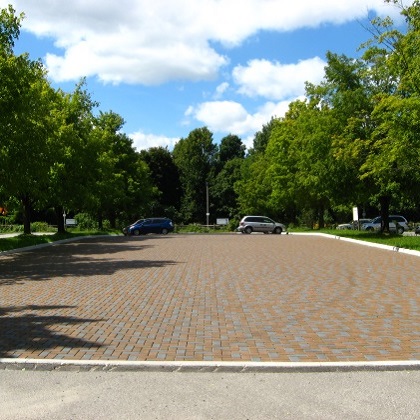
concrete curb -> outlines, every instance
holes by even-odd
[[[413,250],[392,246],[371,242],[359,240],[351,238],[348,238],[330,234],[323,233],[319,233],[313,232],[315,233],[289,233],[292,235],[300,235],[317,236],[349,242],[354,243],[360,245],[372,247],[400,253],[407,254],[415,256],[420,256],[420,251]]]
[[[286,373],[327,372],[372,371],[397,371],[420,370],[420,361],[358,362],[271,362],[206,362],[192,361],[178,362],[174,361],[162,362],[147,361],[141,362],[98,360],[91,361],[85,360],[8,359],[4,358],[0,360],[0,370],[28,370],[51,371],[98,371],[121,372],[130,371],[143,372],[147,371],[162,372],[204,372],[215,373],[219,372],[244,373]]]

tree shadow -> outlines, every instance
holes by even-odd
[[[84,319],[72,317],[47,315],[43,316],[27,313],[20,316],[7,316],[8,314],[17,312],[51,310],[69,308],[72,306],[38,306],[32,305],[23,307],[6,307],[0,308],[0,358],[17,357],[13,353],[20,350],[25,351],[41,351],[51,349],[58,347],[79,348],[101,348],[101,344],[80,338],[75,338],[50,330],[48,326],[59,324],[71,325],[89,322],[97,322],[102,320],[96,319]]]
[[[36,281],[64,280],[70,282],[74,279],[88,282],[92,276],[111,276],[120,270],[139,270],[147,268],[164,267],[178,262],[162,259],[142,259],[142,253],[145,249],[156,246],[155,237],[150,241],[144,237],[138,238],[114,237],[100,238],[92,237],[72,242],[68,242],[0,256],[0,287],[12,287],[8,292],[25,294],[25,283]],[[60,305],[54,306],[31,305],[25,306],[8,306],[4,299],[0,299],[0,357],[19,357],[23,353],[30,352],[41,353],[58,347],[91,349],[103,347],[100,343],[66,335],[66,326],[72,330],[72,325],[104,321],[100,319],[87,319],[63,315],[62,309],[77,307]],[[60,324],[60,333],[56,331]]]
[[[116,237],[98,238],[93,237],[78,241],[59,244],[27,251],[4,255],[0,260],[0,286],[22,284],[26,281],[42,281],[49,280],[55,277],[82,277],[86,278],[97,275],[111,275],[121,270],[142,269],[176,264],[176,261],[168,260],[153,260],[141,259],[142,250],[155,246],[147,244],[147,237]],[[171,239],[165,236],[165,240]]]

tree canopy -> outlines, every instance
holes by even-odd
[[[83,78],[70,93],[54,89],[48,81],[46,69],[40,61],[31,60],[28,54],[15,55],[14,48],[24,14],[17,16],[12,6],[0,10],[0,203],[4,207],[21,209],[26,233],[30,233],[30,218],[32,209],[54,208],[58,230],[65,230],[62,212],[89,213],[101,228],[106,220],[111,227],[119,227],[137,218],[149,216],[167,216],[179,223],[205,223],[209,204],[210,223],[220,217],[238,219],[245,214],[264,214],[287,222],[321,226],[348,218],[354,205],[373,216],[379,211],[384,221],[382,229],[387,230],[387,219],[390,211],[409,213],[413,217],[420,217],[420,146],[420,57],[420,0],[415,0],[407,8],[398,0],[384,0],[396,5],[405,21],[404,29],[398,31],[390,18],[374,18],[360,57],[354,58],[330,51],[326,52],[326,66],[323,80],[317,85],[306,83],[306,98],[292,102],[285,116],[270,119],[254,136],[252,148],[247,152],[242,139],[233,133],[216,143],[208,127],[195,128],[184,138],[180,138],[172,150],[160,147],[137,151],[132,141],[123,131],[125,120],[113,111],[100,111]]]

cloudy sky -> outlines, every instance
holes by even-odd
[[[125,119],[124,131],[131,137],[138,150],[160,145],[172,148],[175,142],[196,128],[207,126],[213,133],[216,142],[229,133],[236,134],[250,147],[255,133],[274,116],[283,116],[289,102],[304,95],[304,81],[317,83],[322,79],[326,51],[357,57],[359,45],[370,38],[367,26],[368,18],[376,15],[398,17],[398,10],[380,0],[78,0],[0,0],[1,8],[12,4],[17,12],[26,13],[20,39],[16,46],[16,53],[29,52],[33,59],[40,58],[45,63],[54,86],[71,92],[82,76],[87,78],[87,87],[103,112],[113,110]]]

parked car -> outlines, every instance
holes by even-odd
[[[361,219],[357,220],[351,221],[350,222],[343,224],[338,225],[336,228],[337,229],[342,230],[351,229],[349,230],[358,229],[358,226],[363,226],[363,224],[369,223],[373,220],[371,219]]]
[[[408,221],[402,216],[398,215],[389,215],[389,228],[391,232],[393,231],[399,233],[397,234],[401,234],[405,231],[409,231]],[[375,218],[369,223],[367,223],[362,226],[362,230],[373,231],[380,230],[381,226],[381,222],[382,220],[381,216]]]
[[[154,233],[167,234],[175,229],[172,220],[165,218],[148,218],[138,220],[134,223],[129,226],[125,227],[123,230],[124,235],[136,235]]]
[[[264,216],[246,216],[241,219],[237,231],[248,234],[250,234],[253,232],[258,232],[269,233],[280,234],[287,231],[286,226],[283,224],[274,221],[268,217]]]

